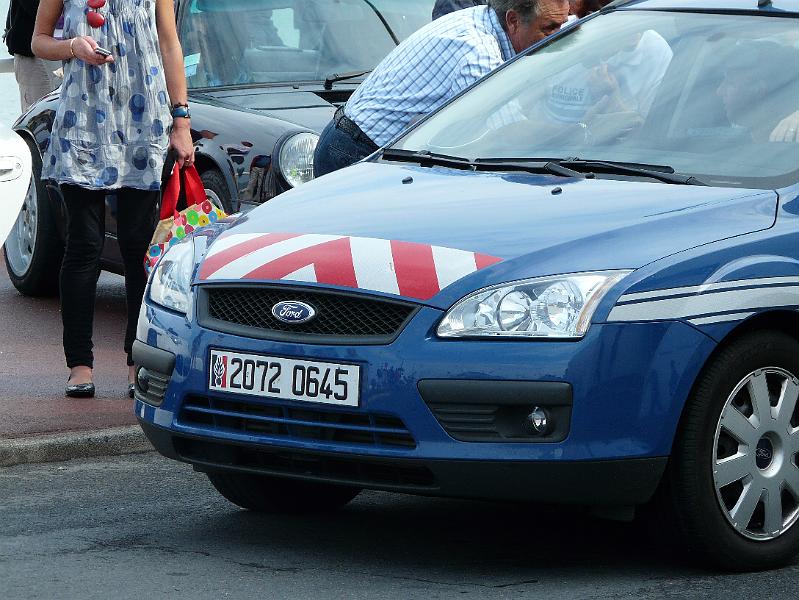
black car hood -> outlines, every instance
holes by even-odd
[[[255,88],[251,87],[198,92],[199,99],[209,104],[236,110],[249,111],[290,122],[302,127],[318,131],[322,130],[332,118],[336,106],[322,98],[317,91],[297,89],[293,86],[271,86]],[[345,97],[352,91],[342,91]]]

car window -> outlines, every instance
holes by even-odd
[[[798,19],[753,16],[641,11],[619,11],[592,19],[534,53],[524,56],[487,78],[399,140],[395,147],[406,150],[422,150],[473,159],[574,158],[666,166],[712,185],[772,188],[783,187],[799,181],[799,143],[786,132],[799,126],[799,79],[790,65],[799,65]]]
[[[425,25],[430,22],[434,1],[430,0],[371,0],[371,3],[383,17],[400,42]]]
[[[184,52],[188,85],[191,89],[247,84],[304,81],[321,81],[332,74],[369,70],[375,67],[396,45],[391,33],[401,39],[431,19],[432,0],[337,0],[333,3],[328,0],[189,0],[186,9],[182,11],[179,29]]]

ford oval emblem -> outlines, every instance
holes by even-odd
[[[305,303],[297,301],[281,301],[274,305],[271,311],[273,316],[278,320],[284,323],[291,324],[300,324],[308,322],[316,316],[316,310],[311,306]]]

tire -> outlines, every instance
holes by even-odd
[[[4,245],[4,255],[7,272],[15,288],[24,295],[37,297],[58,295],[58,288],[60,267],[64,251],[64,244],[58,232],[56,218],[58,210],[41,180],[42,164],[38,149],[25,137],[32,156],[32,177],[27,196],[18,218]]]
[[[258,512],[299,514],[331,511],[346,505],[360,493],[360,489],[336,485],[238,473],[207,473],[208,477],[213,486],[229,501],[243,508]]]
[[[673,532],[681,547],[688,550],[690,557],[720,569],[736,572],[755,571],[783,566],[799,554],[799,468],[796,461],[799,448],[799,414],[796,397],[799,392],[799,342],[787,334],[771,330],[748,333],[730,343],[709,362],[698,379],[684,412],[658,501],[666,536]]]
[[[205,189],[208,198],[214,206],[223,210],[228,214],[232,214],[233,210],[229,189],[222,173],[215,169],[209,169],[201,174],[201,179]]]

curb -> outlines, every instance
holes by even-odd
[[[57,462],[81,458],[112,456],[150,452],[155,450],[138,425],[91,431],[41,435],[11,439],[0,439],[0,467],[8,467],[21,464]]]

